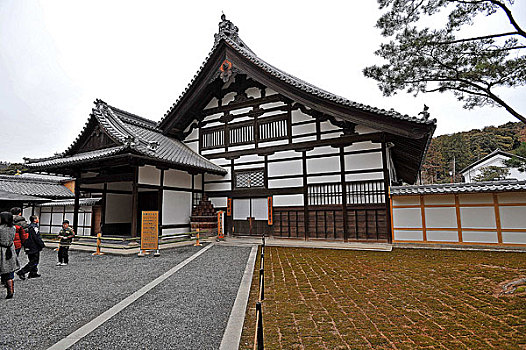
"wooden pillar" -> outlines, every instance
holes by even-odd
[[[158,232],[159,236],[162,236],[163,210],[164,187],[164,181],[165,169],[161,169],[160,180],[160,186],[158,190],[158,222],[159,228]],[[192,193],[192,201],[193,199],[193,191]],[[193,175],[192,177],[192,184],[193,182]]]
[[[497,231],[498,243],[501,244],[503,243],[502,232],[502,228],[500,216],[500,210],[497,193],[493,193],[493,199],[495,216],[496,224]]]
[[[103,234],[105,233],[103,231],[105,223],[106,207],[107,186],[107,182],[104,182],[103,187],[102,199],[101,204],[101,208],[100,227],[99,229],[102,235]]]
[[[132,208],[131,237],[137,237],[138,225],[139,222],[138,219],[138,167],[134,165],[134,174],[132,184]]]
[[[458,240],[461,244],[463,241],[462,227],[461,220],[460,206],[458,193],[454,195],[455,203],[456,219],[457,223],[458,239]]]
[[[78,231],[78,216],[80,205],[80,177],[81,177],[80,173],[76,173],[75,177],[74,194],[75,195],[74,200],[73,224],[73,229],[75,233],[76,235]],[[64,206],[64,210],[65,212],[65,208]]]
[[[385,133],[382,137],[382,142],[381,146],[382,150],[382,159],[384,183],[384,193],[385,199],[384,199],[386,211],[386,222],[387,238],[389,243],[393,242],[392,241],[392,234],[391,225],[387,224],[392,221],[391,220],[390,195],[389,190],[390,192],[390,178],[387,159],[387,146],[385,137]]]
[[[425,206],[423,194],[419,196],[420,201],[421,217],[422,226],[423,238],[423,242],[427,242],[427,230],[426,223]]]
[[[303,191],[304,213],[304,231],[305,235],[304,239],[307,240],[309,227],[309,220],[308,197],[308,192],[307,169],[307,165],[306,150],[302,151],[302,159],[303,181]]]
[[[342,209],[343,223],[343,227],[344,241],[347,242],[348,240],[348,227],[347,204],[347,190],[346,186],[345,167],[345,162],[344,147],[340,147],[340,161],[341,179],[342,201]]]

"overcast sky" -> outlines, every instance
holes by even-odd
[[[466,112],[450,93],[413,96],[402,92],[394,97],[383,97],[374,80],[363,77],[362,68],[382,61],[373,54],[383,39],[374,25],[380,14],[376,1],[266,1],[262,2],[244,1],[92,1],[46,1],[0,0],[0,160],[15,162],[25,156],[40,157],[63,151],[73,142],[87,120],[95,99],[100,98],[112,105],[139,115],[158,121],[185,88],[211,49],[222,10],[238,28],[241,38],[258,56],[277,67],[322,88],[355,101],[386,109],[393,108],[401,113],[415,115],[422,110],[424,103],[430,106],[431,117],[438,120],[437,135],[517,121],[501,108],[485,107]],[[519,111],[526,112],[526,89],[499,90],[500,95]],[[526,25],[526,3],[519,0],[513,8],[521,25]],[[499,27],[509,31],[509,26],[502,17],[492,21],[484,20],[484,30]]]

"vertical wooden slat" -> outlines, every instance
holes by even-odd
[[[500,209],[497,194],[493,192],[493,197],[495,216],[497,232],[498,242],[500,244],[504,243],[503,242],[502,235],[502,231],[500,215]]]
[[[459,242],[463,242],[462,226],[461,221],[461,216],[460,209],[459,198],[457,194],[454,195],[455,203],[456,216],[458,235],[458,240]]]
[[[421,216],[422,224],[423,238],[423,242],[427,242],[427,232],[426,225],[425,210],[424,197],[421,195],[419,196],[420,200]]]

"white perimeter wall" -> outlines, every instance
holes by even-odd
[[[506,192],[494,194],[490,193],[447,195],[399,196],[393,196],[392,200],[393,242],[415,242],[469,244],[526,245],[526,192]]]

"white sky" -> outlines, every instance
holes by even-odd
[[[382,61],[373,54],[383,39],[374,25],[380,14],[376,1],[266,1],[262,2],[242,1],[81,1],[48,1],[0,0],[0,160],[15,162],[25,156],[40,157],[63,151],[71,144],[87,120],[95,99],[100,98],[112,105],[156,121],[160,119],[185,88],[211,49],[222,10],[239,28],[241,37],[258,56],[275,66],[322,88],[355,101],[386,109],[393,108],[401,113],[415,115],[422,110],[424,103],[430,106],[431,117],[439,119],[436,135],[517,121],[501,108],[482,107],[467,112],[451,93],[422,94],[415,98],[403,92],[394,97],[384,98],[373,80],[363,77],[362,68]],[[519,111],[526,113],[525,88],[500,91],[501,96]],[[526,7],[523,1],[513,7],[519,23],[526,27]],[[509,26],[504,20],[491,22],[484,18],[484,29],[499,27],[509,31]]]

